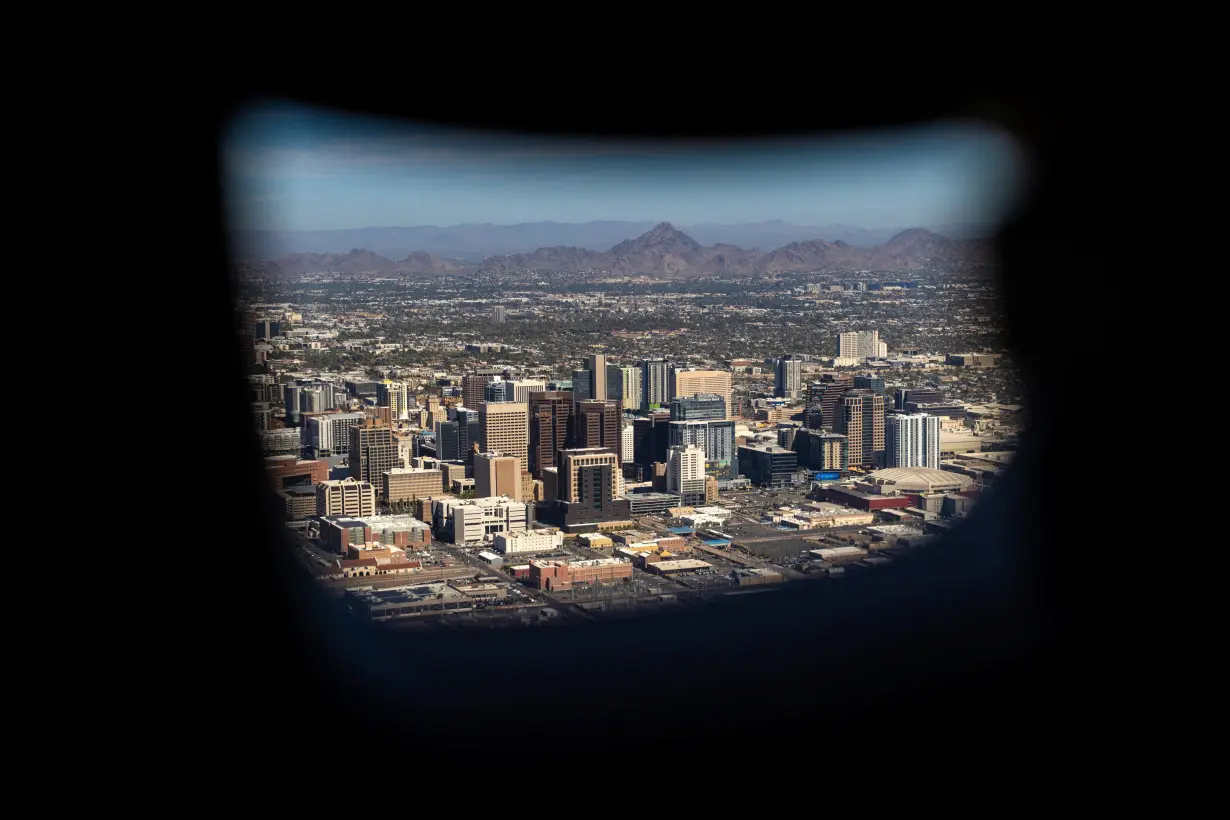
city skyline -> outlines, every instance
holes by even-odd
[[[870,229],[997,220],[1010,205],[1024,168],[1016,147],[1001,133],[970,123],[946,123],[909,130],[837,138],[760,141],[741,145],[700,141],[672,144],[506,136],[395,123],[273,102],[254,108],[236,120],[222,149],[233,224],[247,230],[310,231],[396,226],[611,221],[668,221],[680,224],[744,224],[778,220],[801,225],[845,224]]]

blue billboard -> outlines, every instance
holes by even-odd
[[[842,474],[838,471],[823,471],[815,473],[815,481],[833,481],[840,480]]]

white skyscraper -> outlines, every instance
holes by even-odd
[[[512,381],[514,393],[513,401],[519,402],[529,403],[529,394],[532,392],[542,392],[546,390],[546,382],[542,380],[527,380]]]
[[[837,358],[848,359],[857,359],[882,357],[887,355],[887,346],[879,340],[878,330],[840,333],[838,337],[838,343]]]
[[[621,463],[626,464],[630,463],[634,461],[634,426],[630,423],[625,423],[621,433]]]
[[[622,396],[622,409],[637,411],[641,408],[642,368],[638,366],[622,366],[621,370],[623,387]]]
[[[887,465],[891,467],[925,467],[939,470],[940,438],[940,417],[921,413],[893,415],[886,418],[885,435],[885,448]]]
[[[642,373],[641,410],[646,411],[655,407],[667,404],[672,397],[670,394],[670,365],[665,359],[643,360],[640,365]]]
[[[694,445],[683,445],[670,448],[667,455],[667,492],[682,494],[684,504],[703,502],[705,491],[705,449]]]

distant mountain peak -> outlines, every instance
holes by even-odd
[[[889,246],[899,245],[910,242],[948,242],[949,238],[923,228],[912,228],[901,231],[890,239],[886,244]]]
[[[441,275],[469,270],[480,271],[515,270],[598,271],[617,274],[680,277],[709,274],[827,270],[905,270],[980,263],[989,258],[986,242],[951,238],[920,227],[901,231],[882,244],[860,247],[841,239],[835,241],[813,238],[775,246],[776,250],[765,251],[724,242],[703,245],[668,222],[661,222],[637,237],[623,240],[603,253],[574,243],[540,246],[532,252],[486,255],[481,262],[462,260],[455,262],[425,251],[400,252],[396,261],[369,250],[354,248],[343,254],[296,253],[270,261],[269,270],[284,274],[323,272],[352,273],[423,273]]]

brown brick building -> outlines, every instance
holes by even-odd
[[[301,483],[316,484],[328,480],[329,474],[328,463],[322,460],[301,460],[294,456],[273,456],[265,459],[266,472],[275,490],[282,490],[286,485]]]

